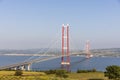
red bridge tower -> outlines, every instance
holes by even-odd
[[[62,28],[62,54],[61,61],[61,65],[70,65],[70,59],[69,46],[69,25],[67,23],[66,27],[63,23]]]
[[[90,58],[94,56],[90,53],[90,44],[89,39],[86,43],[86,58]]]

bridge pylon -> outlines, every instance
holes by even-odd
[[[66,27],[63,23],[62,28],[62,54],[61,61],[61,65],[70,65],[70,59],[69,46],[69,25],[67,23]]]
[[[90,42],[91,41],[87,40],[86,45],[86,58],[90,58],[94,56],[90,53]]]

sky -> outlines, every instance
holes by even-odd
[[[91,49],[110,48],[120,48],[120,0],[0,0],[0,49],[29,49],[44,48],[49,46],[49,44],[53,44],[51,42],[57,39],[61,39],[61,28],[62,24],[69,24],[70,26],[70,41],[76,48],[80,49],[84,49],[85,44],[87,40],[90,40],[90,43]]]

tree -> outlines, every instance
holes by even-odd
[[[13,75],[17,76],[21,76],[23,74],[22,70],[16,70],[15,74]]]
[[[104,72],[106,77],[108,77],[110,79],[120,79],[120,66],[114,65],[106,67],[106,71]]]
[[[46,74],[55,74],[56,72],[56,70],[48,70],[50,71],[45,71]]]
[[[56,76],[62,78],[67,78],[68,76],[66,73],[68,72],[64,70],[57,70],[56,72]]]

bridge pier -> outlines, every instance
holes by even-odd
[[[25,66],[23,65],[21,65],[20,68],[21,70],[25,70]]]
[[[20,65],[15,67],[9,68],[12,70],[23,70],[30,71],[30,68],[31,64],[27,64],[25,65]]]
[[[13,70],[17,70],[17,67],[14,67]]]
[[[31,64],[28,64],[27,67],[27,69],[25,70],[30,71],[30,68]]]

